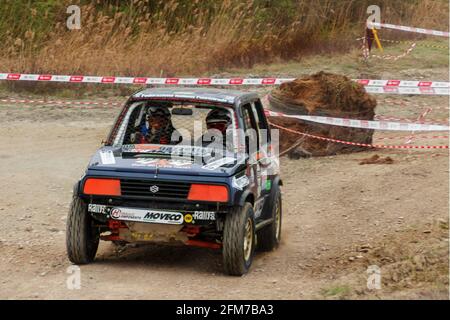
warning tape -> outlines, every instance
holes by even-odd
[[[116,105],[121,105],[124,103],[118,102],[112,102],[84,101],[67,101],[37,100],[15,99],[0,99],[0,102],[11,103],[15,103],[13,104],[20,103],[42,104],[55,105],[105,105],[103,106],[109,105],[118,106]]]
[[[450,82],[438,81],[422,81],[400,80],[387,80],[365,79],[357,79],[353,80],[365,86],[386,87],[411,87],[416,88],[414,87],[421,88],[450,88]]]
[[[284,82],[296,80],[294,78],[275,78],[271,77],[263,78],[161,78],[139,77],[116,77],[73,75],[54,75],[32,74],[8,73],[0,73],[0,80],[21,81],[61,82],[78,83],[90,83],[113,84],[144,84],[167,85],[278,85]]]
[[[375,120],[386,121],[402,121],[419,123],[438,124],[447,124],[449,123],[449,119],[425,119],[418,121],[416,120],[418,119],[404,118],[400,118],[396,117],[379,115],[374,115]]]
[[[449,32],[433,30],[432,29],[428,29],[413,27],[404,26],[400,25],[389,24],[385,23],[370,22],[366,24],[368,28],[382,28],[393,29],[403,31],[418,33],[437,36],[450,37],[450,33]]]
[[[426,146],[404,145],[389,145],[369,144],[352,142],[341,140],[320,136],[310,134],[291,129],[280,126],[273,123],[269,122],[270,125],[285,131],[297,134],[311,138],[316,139],[332,142],[343,144],[372,148],[391,149],[447,149],[450,147],[446,145],[442,146]]]
[[[441,135],[429,136],[423,135],[419,135],[414,137],[416,139],[447,139],[450,137],[447,135]],[[391,137],[388,136],[384,137],[378,137],[374,139],[379,140],[393,140],[409,138],[406,136],[395,136]]]
[[[379,40],[382,42],[394,43],[403,44],[410,44],[415,43],[417,47],[437,48],[444,49],[449,49],[449,47],[447,46],[439,45],[427,44],[414,42],[401,40],[382,39]],[[360,40],[359,38],[358,40]]]
[[[168,85],[277,85],[286,82],[295,80],[295,78],[277,78],[273,77],[261,78],[160,78],[138,77],[113,77],[97,76],[53,75],[31,74],[9,73],[0,73],[0,80],[19,81],[63,82],[78,83],[91,83],[114,84],[145,84]],[[411,87],[450,88],[450,82],[434,81],[387,80],[366,79],[352,79],[365,86]]]
[[[388,108],[399,108],[397,107],[406,108],[411,106],[406,102],[403,100],[398,101],[390,100],[389,100],[388,104],[384,105],[385,104],[380,104],[379,107]],[[434,110],[449,110],[450,108],[450,107],[436,106],[438,107],[433,107]],[[413,106],[415,108],[420,106],[417,105]],[[387,101],[388,101],[388,100],[384,100]]]
[[[380,94],[389,94],[424,95],[450,95],[450,90],[447,88],[419,87],[416,88],[412,87],[391,87],[387,86],[383,87],[375,86],[366,86],[365,89],[367,93]]]
[[[449,126],[437,125],[418,123],[407,123],[383,121],[363,120],[351,119],[306,115],[290,115],[265,109],[266,115],[271,116],[275,116],[291,118],[324,124],[347,127],[366,129],[394,131],[449,131]]]
[[[416,45],[416,43],[413,43],[410,48],[409,48],[402,54],[396,56],[392,55],[381,55],[383,56],[377,55],[375,55],[373,54],[369,56],[371,57],[384,60],[390,60],[397,61],[397,60],[406,56],[410,53],[412,52]]]

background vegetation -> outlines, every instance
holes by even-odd
[[[367,7],[374,3],[381,7],[383,21],[408,25],[448,30],[448,1],[416,0],[279,0],[275,1],[265,0],[107,0],[103,1],[45,0],[2,0],[0,4],[0,72],[32,72],[139,76],[144,75],[196,75],[217,72],[229,67],[251,67],[256,63],[267,63],[284,60],[299,59],[309,53],[341,51],[359,45],[354,39],[363,33]],[[67,30],[66,25],[66,7],[71,4],[81,5],[81,30]]]

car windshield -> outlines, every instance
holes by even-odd
[[[214,150],[222,149],[223,154],[235,154],[238,149],[238,136],[235,123],[234,110],[228,106],[223,106],[177,102],[159,101],[150,100],[144,101],[132,102],[118,126],[118,130],[113,142],[113,146],[122,148],[122,152],[126,153],[147,154],[168,154],[181,151],[185,156],[188,152],[192,155],[203,155]]]

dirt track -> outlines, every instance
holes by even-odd
[[[0,226],[0,298],[50,299],[63,298],[101,299],[105,298],[190,299],[236,298],[241,299],[380,298],[435,298],[448,299],[448,193],[449,179],[448,152],[408,151],[376,151],[380,155],[393,157],[394,164],[359,165],[359,160],[372,156],[375,151],[341,156],[296,160],[282,159],[284,220],[282,246],[275,252],[257,255],[250,273],[242,278],[227,277],[221,274],[221,255],[217,252],[197,248],[151,247],[129,248],[119,253],[112,244],[102,242],[96,263],[81,267],[82,277],[81,290],[67,290],[66,283],[68,262],[65,252],[65,220],[71,197],[72,185],[82,174],[89,158],[107,134],[117,110],[99,109],[90,110],[69,108],[0,106],[0,181],[0,212],[2,219]],[[373,292],[366,289],[366,267],[376,262],[382,269],[383,289]],[[446,106],[446,98],[437,98],[436,103]],[[355,252],[362,245],[369,252]],[[416,110],[407,98],[402,101]]]

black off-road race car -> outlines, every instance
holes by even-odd
[[[251,264],[256,246],[261,250],[273,250],[280,243],[282,208],[277,147],[273,141],[260,99],[255,93],[214,89],[173,88],[167,89],[153,88],[140,91],[131,96],[118,116],[104,145],[92,157],[84,175],[74,186],[73,198],[67,221],[66,245],[69,259],[76,264],[85,264],[94,261],[100,240],[112,241],[120,246],[129,243],[176,243],[222,250],[224,271],[232,276],[246,274]]]

